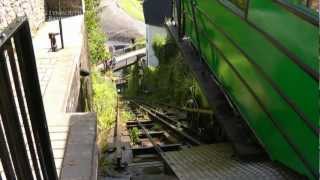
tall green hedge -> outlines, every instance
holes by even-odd
[[[93,94],[93,107],[98,117],[98,126],[100,130],[106,130],[110,128],[111,126],[115,121],[116,116],[117,98],[117,94],[115,84],[109,79],[102,74],[96,71],[92,72]]]
[[[87,30],[88,35],[88,39],[89,55],[90,59],[93,64],[96,64],[110,58],[110,54],[106,48],[105,45],[107,38],[105,34],[103,32],[99,23],[99,20],[97,14],[97,9],[99,4],[99,0],[85,0],[85,9],[86,7],[85,16],[85,22]]]

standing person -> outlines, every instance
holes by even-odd
[[[132,46],[132,50],[136,50],[135,44],[136,42],[135,38],[132,38],[131,41]]]

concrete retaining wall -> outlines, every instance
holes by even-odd
[[[97,148],[96,144],[97,126],[97,120],[96,113],[72,113],[70,117],[70,127],[68,139],[66,146],[66,150],[63,162],[60,180],[97,180],[98,158]]]
[[[79,102],[78,111],[81,112],[86,111],[91,112],[95,111],[93,109],[93,98],[92,81],[91,76],[86,76],[88,77],[81,77],[81,86]],[[83,49],[84,49],[81,53],[80,67],[81,69],[86,71],[91,72],[90,63],[88,53],[88,47],[87,34],[85,30],[84,36],[85,42],[84,40]]]
[[[81,86],[81,81],[80,70],[81,68],[86,69],[88,68],[88,64],[89,64],[88,60],[87,49],[87,41],[85,27],[83,23],[81,29],[82,35],[82,44],[81,49],[79,55],[75,61],[75,66],[73,72],[73,76],[68,97],[67,96],[66,108],[66,112],[76,112],[82,109],[80,106],[81,106],[82,102],[79,102],[82,100],[80,96]]]
[[[81,84],[80,80],[80,76],[79,71],[80,71],[80,67],[77,65],[75,68],[74,75],[71,86],[67,101],[66,110],[66,112],[76,112],[78,108],[79,103],[80,85]]]

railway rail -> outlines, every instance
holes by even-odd
[[[177,125],[179,124],[182,128],[187,129],[189,128],[187,127],[182,124],[181,124],[176,120],[171,118],[164,114],[149,106],[149,107],[145,105],[139,104],[137,102],[133,101],[130,101],[133,103],[141,109],[146,112],[150,115],[157,121],[161,122],[176,133],[183,137],[183,138],[187,140],[193,145],[199,145],[203,144],[202,142],[188,134],[182,131]]]
[[[165,108],[144,103],[130,100],[130,106],[136,117],[128,122],[121,122],[120,104],[118,101],[118,106],[117,119],[114,132],[114,141],[116,149],[113,158],[117,175],[112,175],[112,180],[117,179],[139,180],[142,179],[146,180],[163,179],[172,180],[219,179],[258,179],[262,177],[274,180],[297,179],[304,179],[301,176],[285,168],[274,163],[268,159],[261,159],[254,161],[247,162],[237,158],[231,142],[208,144],[200,141],[198,136],[187,131],[188,127],[179,123],[183,120],[175,117],[174,111],[169,111],[174,107]],[[135,143],[131,136],[134,128],[138,129],[136,136],[139,137],[139,142]],[[131,145],[125,148],[123,144],[124,139],[129,139]],[[145,173],[152,169],[152,174]],[[180,111],[186,111],[180,108]],[[125,137],[130,136],[130,138],[122,138]]]
[[[170,179],[177,180],[176,176],[171,171],[167,172],[170,165],[165,162],[165,152],[178,151],[184,148],[195,146],[202,144],[199,140],[184,132],[177,125],[177,121],[163,115],[161,117],[157,114],[156,110],[144,105],[133,102],[129,102],[134,106],[133,110],[135,114],[135,118],[124,123],[121,118],[121,103],[118,98],[116,120],[113,133],[112,148],[114,150],[110,150],[110,157],[113,163],[114,169],[110,172],[108,171],[109,176],[118,179],[124,178],[133,179],[152,179],[162,177],[159,179]],[[133,139],[131,139],[129,148],[124,147],[125,142],[123,137],[131,136],[131,133],[134,128],[139,128],[139,143],[135,144]],[[154,176],[152,175],[144,174],[145,168],[159,168],[161,173]],[[147,118],[143,117],[145,113],[149,114]],[[159,129],[153,129],[153,127],[159,125]],[[142,172],[138,176],[136,172]]]

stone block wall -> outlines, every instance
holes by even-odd
[[[61,5],[60,3],[62,9],[65,10],[78,10],[82,8],[82,4],[83,4],[82,0],[60,0]],[[46,6],[48,9],[57,10],[59,6],[59,1],[57,0],[46,0]]]
[[[45,5],[44,0],[1,0],[0,3],[0,32],[17,17],[27,15],[29,20],[30,26],[32,33],[36,32],[36,31],[44,20],[45,20]]]

